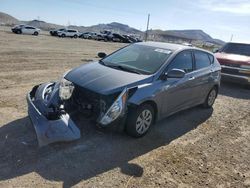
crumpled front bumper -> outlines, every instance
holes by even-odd
[[[50,84],[42,84],[39,86],[35,86],[31,92],[27,94],[28,112],[30,118],[32,122],[36,132],[38,141],[39,147],[47,145],[51,143],[57,142],[72,141],[80,138],[81,136],[80,131],[67,113],[65,114],[61,114],[58,119],[54,119],[50,120],[39,110],[39,106],[45,106],[45,110],[47,106],[43,103],[46,103],[40,98],[41,99],[36,99],[36,95],[37,96],[41,96],[49,85]],[[37,94],[39,91],[38,95]]]

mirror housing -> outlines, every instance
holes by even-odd
[[[219,51],[219,49],[217,48],[215,48],[211,51],[214,53],[220,52]]]
[[[186,74],[184,70],[178,69],[173,69],[168,72],[165,72],[163,78],[163,80],[166,80],[168,78],[183,78],[185,75]]]
[[[99,58],[105,58],[107,56],[106,53],[102,52],[99,52],[98,55]]]

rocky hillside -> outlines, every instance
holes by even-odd
[[[201,30],[165,30],[167,31],[159,30],[151,30],[150,29],[149,34],[150,39],[153,39],[158,41],[167,40],[174,40],[179,38],[187,42],[196,41],[211,43],[219,45],[223,45],[225,42],[221,40],[212,38],[212,37],[203,31]]]
[[[0,12],[0,25],[6,25],[11,26],[13,25],[20,24],[20,21],[17,19],[5,13]]]
[[[37,20],[33,20],[31,21],[23,21],[23,23],[24,23],[31,26],[39,28],[43,30],[47,30],[46,31],[57,28],[60,28],[65,27],[60,25],[44,22],[44,21]]]

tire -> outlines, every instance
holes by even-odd
[[[135,109],[130,110],[128,114],[128,118],[126,124],[126,130],[127,134],[133,137],[141,137],[145,135],[147,133],[154,121],[155,113],[153,107],[149,104],[144,104]]]
[[[23,32],[21,30],[17,30],[16,32],[17,34],[21,34]]]
[[[34,33],[35,36],[38,36],[38,32],[36,30]]]
[[[206,108],[210,108],[212,107],[214,103],[218,93],[218,89],[215,87],[213,87],[209,92],[204,103],[203,102],[203,107]]]
[[[74,35],[74,38],[77,38],[77,35]]]
[[[67,36],[64,34],[61,35],[62,39],[63,38]]]

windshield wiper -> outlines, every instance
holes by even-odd
[[[106,63],[106,66],[111,67],[117,69],[123,70],[129,72],[135,73],[138,74],[142,74],[142,73],[132,68],[126,66],[118,65],[109,65],[111,64],[107,65]]]

